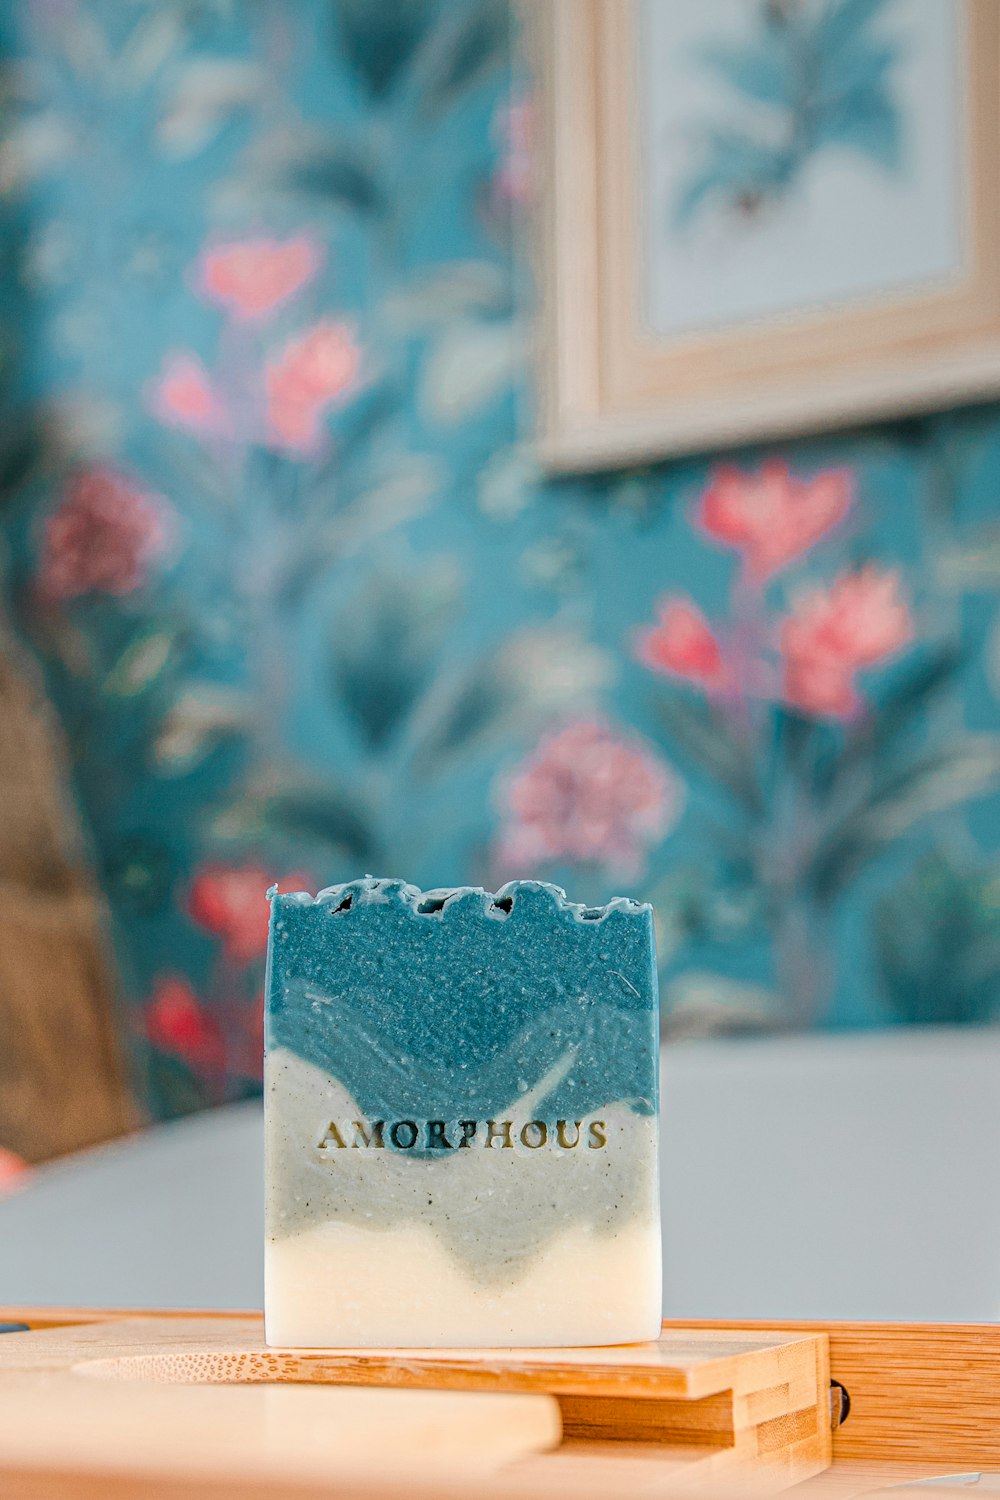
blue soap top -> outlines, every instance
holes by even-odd
[[[536,881],[511,881],[495,894],[471,887],[422,891],[402,881],[367,877],[310,894],[272,892],[265,1026],[266,1046],[286,1048],[341,1081],[368,1116],[454,1119],[463,1114],[486,1118],[530,1093],[538,1111],[569,1119],[618,1101],[645,1115],[657,1108],[658,1008],[651,907],[620,897],[599,908],[576,905],[556,886]]]

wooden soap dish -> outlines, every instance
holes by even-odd
[[[31,1331],[0,1336],[0,1500],[383,1500],[400,1495],[417,1500],[614,1500],[688,1493],[768,1493],[802,1481],[795,1495],[844,1500],[921,1477],[965,1474],[955,1493],[967,1494],[969,1472],[1000,1470],[1000,1329],[995,1325],[802,1324],[779,1334],[759,1325],[673,1324],[655,1344],[596,1350],[375,1352],[271,1350],[263,1344],[261,1319],[255,1315],[105,1312],[0,1308],[0,1321],[25,1322]]]
[[[660,1495],[708,1481],[739,1482],[740,1492],[778,1490],[826,1469],[831,1455],[829,1340],[821,1330],[790,1333],[667,1328],[656,1343],[602,1349],[461,1351],[337,1351],[269,1349],[258,1316],[9,1310],[0,1317],[27,1322],[31,1331],[0,1336],[0,1495],[82,1500],[171,1497],[371,1495],[491,1497]]]

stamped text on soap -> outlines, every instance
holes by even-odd
[[[490,1149],[514,1149],[516,1142],[531,1151],[546,1147],[564,1150],[605,1148],[607,1141],[607,1128],[604,1121],[559,1120],[552,1122],[535,1119],[521,1124],[511,1120],[463,1120],[451,1122],[443,1120],[354,1121],[326,1122],[315,1146],[324,1155],[347,1149],[383,1149],[433,1151],[471,1148]]]

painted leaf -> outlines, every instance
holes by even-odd
[[[379,537],[428,512],[443,488],[447,471],[443,463],[432,455],[410,455],[402,458],[380,475],[374,473],[372,487],[356,497],[341,513],[335,524],[339,557],[356,556]]]
[[[287,162],[282,173],[283,184],[293,190],[349,209],[362,215],[374,215],[384,211],[385,202],[375,165],[366,151],[354,141],[332,138],[324,146],[303,153]]]
[[[927,712],[955,682],[962,664],[962,653],[957,646],[945,645],[912,664],[883,692],[877,711],[848,731],[841,752],[828,763],[829,774],[818,788],[826,795],[834,793],[859,775],[868,777],[873,767],[885,771],[892,756],[910,746],[915,732],[923,725]]]
[[[838,820],[820,842],[804,874],[804,881],[819,903],[832,901],[865,867],[928,817],[986,794],[1000,785],[1000,742],[989,736],[969,735],[938,747],[896,774],[877,781],[864,801]]]
[[[131,697],[138,695],[154,683],[167,665],[177,640],[177,632],[170,630],[153,630],[143,633],[124,650],[105,679],[104,692],[112,696]]]
[[[459,754],[467,754],[477,745],[498,729],[511,714],[515,701],[510,683],[502,677],[488,671],[474,671],[468,675],[452,698],[434,731],[425,742],[416,761],[417,769],[429,775],[440,769],[440,763]]]
[[[433,346],[424,366],[421,394],[422,403],[429,417],[439,423],[458,423],[486,407],[508,390],[521,371],[524,354],[524,331],[519,323],[505,320],[486,321],[470,319],[447,327]]]
[[[336,430],[336,446],[326,473],[342,480],[345,469],[356,462],[365,463],[370,460],[373,448],[387,424],[399,415],[404,402],[404,396],[397,378],[390,375],[365,388],[357,400],[352,403]]]
[[[176,872],[174,856],[163,841],[154,834],[134,832],[115,839],[109,848],[102,863],[105,886],[113,903],[118,907],[148,916],[160,913],[168,906]]]
[[[537,460],[529,444],[518,444],[507,448],[499,448],[480,469],[476,489],[478,507],[482,513],[497,522],[510,521],[527,509],[537,496],[540,478]]]
[[[222,741],[245,733],[251,722],[251,707],[244,695],[230,688],[213,684],[194,684],[183,691],[167,713],[153,742],[153,758],[156,769],[162,774],[171,776],[188,774]]]
[[[536,713],[548,719],[583,709],[594,710],[600,694],[614,683],[616,668],[615,660],[604,648],[592,642],[580,629],[554,622],[546,625],[522,629],[505,639],[497,654],[498,667],[517,682],[518,694],[528,713]]]
[[[423,80],[423,107],[429,115],[440,115],[451,107],[464,92],[485,78],[492,69],[506,61],[509,53],[511,17],[508,0],[467,0],[466,4],[446,7],[444,20],[439,26],[429,46],[429,64]]]
[[[369,750],[378,750],[402,728],[433,673],[457,602],[457,585],[450,568],[444,575],[376,576],[336,619],[330,640],[331,678],[337,701],[344,706]]]
[[[834,0],[819,17],[815,38],[816,52],[830,60],[834,59],[839,49],[858,45],[859,34],[871,34],[871,24],[890,12],[896,0],[838,0]]]
[[[335,790],[318,789],[294,789],[276,793],[268,800],[263,809],[264,824],[269,830],[288,838],[297,845],[322,845],[360,860],[370,859],[376,852],[376,844],[359,802]]]
[[[808,782],[812,777],[817,760],[821,755],[830,730],[828,726],[785,706],[777,706],[774,711],[774,763],[801,780]]]
[[[51,36],[81,85],[99,90],[113,87],[114,66],[108,40],[100,17],[81,7],[64,16],[61,24],[52,27]]]
[[[307,782],[292,780],[272,763],[260,774],[245,781],[230,801],[219,807],[210,824],[211,838],[217,843],[256,851],[267,850],[281,862],[307,867],[312,856],[326,875],[331,851],[357,861],[377,861],[379,850],[363,800],[348,787],[335,786],[328,782]]]
[[[772,145],[729,130],[720,129],[711,133],[699,165],[690,175],[673,202],[673,219],[679,228],[686,227],[707,201],[714,197],[720,197],[731,205],[742,204],[752,208],[756,200],[776,191],[786,183],[793,169],[793,158],[785,147]]]
[[[420,332],[472,315],[496,315],[511,312],[511,287],[506,268],[489,262],[473,260],[450,261],[422,271],[404,286],[390,291],[383,304],[383,315],[400,332]]]
[[[941,583],[947,588],[991,591],[1000,589],[1000,522],[987,522],[978,527],[967,537],[947,542],[937,558],[937,570]]]
[[[848,96],[838,103],[837,108],[822,117],[817,126],[817,139],[821,144],[848,146],[865,155],[888,171],[898,170],[902,162],[902,133],[900,115],[894,104],[883,95],[866,92],[857,96]]]
[[[735,735],[720,715],[701,700],[684,698],[674,692],[657,702],[658,713],[663,730],[675,755],[692,774],[706,776],[747,811],[757,814],[763,810],[763,798],[751,752]]]
[[[184,65],[160,120],[157,132],[161,148],[177,160],[195,156],[210,143],[235,112],[251,105],[260,97],[265,84],[265,76],[258,64],[237,58],[194,58]]]
[[[2,149],[0,153],[0,190],[9,197],[21,192],[38,179],[44,177],[72,157],[76,144],[72,123],[49,110],[4,122]]]
[[[700,62],[715,72],[733,88],[758,102],[770,105],[787,106],[794,82],[789,69],[786,49],[776,46],[769,37],[765,43],[740,47],[717,43],[708,44],[700,51]]]
[[[578,632],[557,624],[526,629],[506,637],[491,650],[450,667],[442,666],[414,715],[414,773],[428,777],[440,774],[458,759],[469,760],[491,745],[522,735],[577,709],[592,708],[599,691],[609,684],[613,671],[607,653],[585,641]]]
[[[375,3],[371,0],[333,0],[331,8],[338,48],[372,99],[380,100],[394,87],[425,37],[434,9],[431,0],[393,0],[389,3]]]
[[[340,512],[322,520],[316,529],[297,535],[296,542],[285,563],[276,588],[277,603],[283,610],[299,604],[307,592],[335,562],[358,555],[378,539],[431,510],[443,491],[446,472],[443,464],[429,455],[411,455],[401,459],[382,474],[373,476],[372,486],[353,498]]]
[[[869,93],[881,93],[887,88],[889,72],[900,60],[900,51],[896,46],[888,44],[858,44],[837,54],[835,62],[823,66],[817,92],[816,108],[821,111],[858,102]]]
[[[994,1018],[1000,1009],[1000,922],[995,873],[958,870],[945,855],[936,852],[924,858],[905,879],[875,902],[872,913],[872,940],[882,987],[895,1015],[909,1024],[936,1025],[981,1024]]]
[[[44,427],[33,413],[13,412],[7,414],[4,431],[0,439],[0,504],[16,495],[31,478],[46,458],[52,440]]]
[[[697,59],[717,76],[735,97],[726,117],[705,130],[700,158],[677,194],[672,210],[675,224],[684,228],[711,199],[721,199],[722,206],[754,211],[762,200],[779,197],[793,186],[819,150],[833,146],[847,148],[892,171],[900,166],[902,145],[899,111],[889,89],[889,75],[900,54],[897,45],[872,30],[870,23],[885,9],[885,0],[835,0],[820,10],[780,2],[761,7],[761,33],[743,44],[713,43],[698,50]],[[761,120],[761,104],[769,107],[772,118]]]
[[[185,17],[181,11],[171,6],[160,6],[138,19],[119,56],[117,70],[132,91],[137,92],[146,86],[157,74],[183,47],[185,35]]]

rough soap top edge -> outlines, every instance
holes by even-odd
[[[496,919],[504,919],[511,913],[520,891],[530,891],[548,898],[553,908],[579,922],[594,923],[602,921],[613,912],[652,913],[651,905],[625,897],[614,897],[602,906],[589,906],[571,902],[563,889],[551,883],[537,880],[511,880],[493,894],[483,888],[466,886],[423,890],[405,881],[367,876],[322,889],[314,896],[307,892],[279,893],[275,884],[266,893],[273,905],[285,908],[320,906],[345,912],[369,905],[393,902],[408,908],[417,916],[441,918],[452,908],[473,899],[481,903],[484,915]]]

